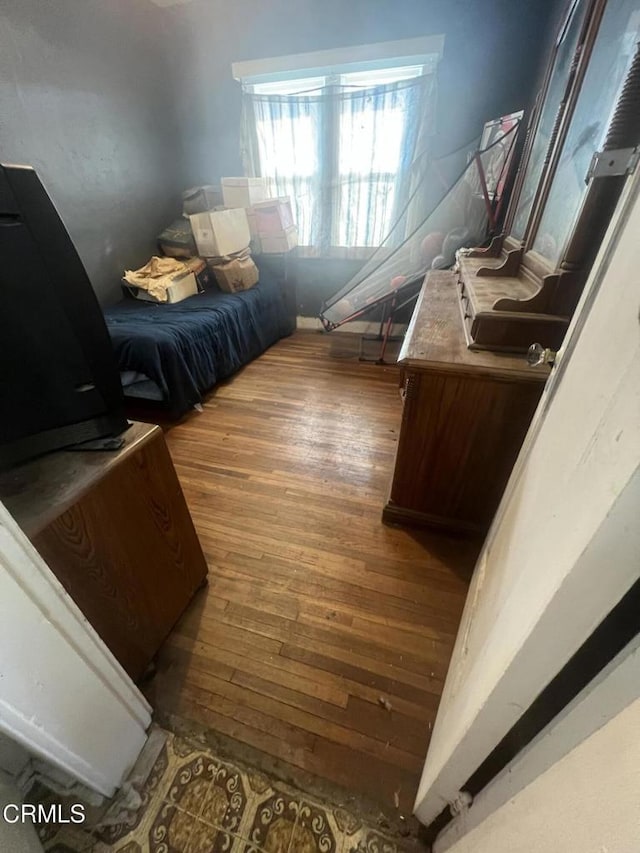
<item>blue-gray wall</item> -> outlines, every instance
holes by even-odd
[[[183,166],[174,103],[171,40],[165,15],[147,0],[0,0],[0,161],[32,164],[38,171],[71,234],[98,295],[104,304],[120,298],[121,271],[144,263],[155,249],[155,237],[179,209],[180,190],[184,188]]]
[[[413,37],[433,33],[445,33],[445,53],[439,69],[439,99],[438,144],[442,152],[451,150],[478,134],[485,120],[525,106],[530,98],[541,52],[546,48],[548,28],[557,0],[360,0],[198,0],[170,9],[169,13],[189,42],[182,60],[180,111],[188,130],[188,172],[191,183],[218,180],[221,174],[237,174],[241,166],[238,145],[240,106],[240,88],[231,75],[231,62]]]
[[[188,184],[217,183],[222,175],[242,174],[239,140],[241,98],[239,84],[231,78],[231,62],[406,38],[435,33],[445,33],[445,50],[439,71],[439,102],[436,145],[439,153],[448,153],[478,135],[485,120],[529,105],[542,56],[548,51],[550,31],[560,0],[364,0],[197,0],[172,8],[168,13],[185,43],[180,71],[180,121],[188,131],[185,143]],[[312,260],[296,262],[299,312],[305,315],[316,314],[322,301],[343,286],[353,273],[355,264]]]
[[[198,183],[217,183],[222,175],[242,173],[239,150],[240,86],[231,78],[231,62],[437,33],[446,35],[445,54],[440,67],[438,149],[444,154],[475,136],[486,119],[527,105],[532,95],[537,71],[549,44],[550,23],[563,0],[337,0],[197,0],[162,11],[148,0],[0,0],[0,161],[31,163],[37,168],[64,218],[103,304],[120,297],[119,280],[123,269],[141,265],[155,249],[155,235],[180,211],[180,190]],[[310,315],[353,274],[354,264],[301,260],[296,264],[300,313]]]

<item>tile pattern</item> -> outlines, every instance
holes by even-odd
[[[142,790],[140,809],[114,825],[105,826],[98,823],[81,829],[77,827],[41,828],[40,836],[47,853],[186,853],[400,853],[420,849],[416,840],[392,839],[344,808],[325,806],[302,793],[253,769],[244,768],[218,757],[202,745],[168,734],[166,742]]]

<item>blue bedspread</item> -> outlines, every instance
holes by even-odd
[[[281,288],[272,273],[262,269],[259,283],[247,291],[231,295],[211,289],[172,305],[149,303],[127,298],[104,312],[121,371],[130,370],[145,374],[161,388],[165,400],[174,416],[179,416],[202,401],[202,395],[219,382],[259,355],[283,336],[291,332],[290,319],[286,315]]]

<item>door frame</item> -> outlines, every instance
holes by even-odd
[[[111,797],[129,773],[147,739],[146,731],[151,721],[151,707],[19,527],[4,505],[0,502],[0,698],[0,731],[39,757],[106,797]]]
[[[473,807],[453,820],[438,837],[433,846],[434,853],[445,853],[466,835],[482,824],[489,816],[518,796],[527,787],[637,700],[640,681],[640,633],[622,650],[528,746],[483,789],[474,801]],[[636,507],[640,491],[640,477],[636,477],[635,493]]]
[[[580,571],[568,575],[536,625],[488,696],[485,704],[475,716],[472,727],[458,741],[439,771],[430,771],[429,755],[416,801],[415,814],[427,826],[449,805],[456,804],[464,811],[469,805],[458,795],[467,780],[529,706],[519,704],[520,697],[529,696],[529,703],[539,694],[593,629],[608,613],[636,578],[632,562],[639,549],[634,536],[629,536],[622,546],[628,562],[612,581],[605,595],[593,597],[583,620],[572,625],[566,625],[566,615],[580,598],[587,578],[596,591],[603,557],[602,547],[613,528],[602,523],[581,557]],[[453,666],[465,648],[467,632],[477,603],[488,553],[501,528],[511,502],[526,470],[527,462],[577,346],[581,334],[622,240],[631,241],[629,225],[632,215],[640,210],[640,169],[629,177],[562,347],[480,555],[462,619],[452,661]],[[631,497],[637,489],[638,471],[622,492],[619,511],[628,513],[633,505],[622,499]],[[447,691],[446,684],[440,709],[446,715]],[[439,724],[446,725],[439,712],[433,737],[438,735]],[[541,662],[541,650],[547,653],[546,661]],[[629,305],[627,310],[637,312],[637,306]]]

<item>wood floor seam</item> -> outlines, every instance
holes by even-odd
[[[209,730],[292,768],[367,796],[392,809],[411,810],[477,552],[477,543],[384,525],[380,519],[391,476],[402,414],[398,368],[364,363],[341,352],[339,337],[303,331],[281,341],[213,392],[203,411],[166,430],[167,443],[209,565],[209,586],[198,594],[158,655],[156,676],[145,689],[159,715]]]

